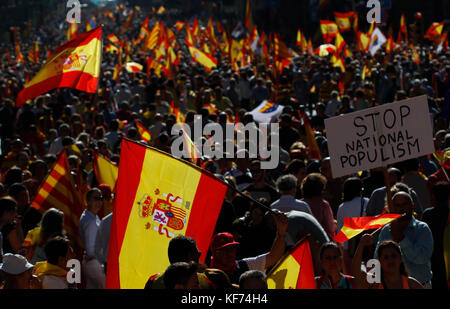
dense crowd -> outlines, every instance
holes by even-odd
[[[409,160],[388,167],[389,188],[392,192],[392,206],[387,207],[384,170],[380,168],[336,179],[332,175],[324,121],[328,118],[421,95],[427,95],[432,123],[436,151],[450,151],[450,53],[425,42],[417,45],[421,59],[414,62],[410,44],[400,44],[389,54],[383,48],[373,57],[349,45],[354,55],[345,59],[345,72],[331,64],[329,56],[322,57],[296,50],[298,55],[281,72],[269,61],[256,56],[245,66],[232,64],[228,56],[217,50],[218,67],[209,72],[192,59],[185,43],[185,32],[172,28],[177,36],[177,52],[179,63],[171,79],[148,68],[147,58],[155,53],[132,44],[128,59],[144,66],[143,72],[133,73],[122,70],[117,78],[113,77],[118,59],[116,54],[103,52],[98,93],[93,95],[69,89],[59,89],[38,97],[17,109],[15,101],[28,76],[33,77],[43,64],[17,64],[13,55],[17,37],[11,36],[11,42],[3,42],[0,60],[0,130],[1,136],[0,177],[0,260],[0,283],[4,289],[41,288],[104,288],[112,213],[111,202],[114,197],[111,187],[98,182],[93,166],[94,151],[119,165],[121,138],[142,141],[134,120],[143,124],[151,134],[149,145],[169,153],[176,135],[170,134],[177,119],[173,112],[174,107],[185,114],[185,123],[192,126],[196,116],[201,115],[203,124],[241,121],[244,125],[255,121],[249,112],[266,99],[285,108],[280,118],[280,158],[278,168],[271,170],[261,170],[261,159],[240,158],[232,159],[201,158],[197,164],[228,183],[230,187],[223,203],[205,265],[199,262],[200,253],[193,238],[180,236],[171,240],[167,254],[171,264],[165,272],[150,277],[145,289],[267,289],[266,274],[297,241],[307,236],[311,249],[317,285],[320,289],[385,288],[448,288],[444,235],[449,213],[449,170],[433,156]],[[72,152],[68,159],[75,182],[84,188],[86,208],[79,220],[79,233],[84,247],[82,285],[67,282],[67,263],[74,255],[72,244],[76,236],[65,233],[63,212],[52,208],[42,214],[30,205],[57,159],[58,153],[75,144],[80,152]],[[407,214],[402,218],[384,227],[381,231],[356,238],[342,245],[332,242],[344,224],[344,218],[375,216],[383,213]],[[44,25],[21,39],[24,55],[38,36],[41,43],[41,59],[45,58],[45,46],[53,49],[64,42],[64,34],[57,25],[55,16],[49,16]],[[114,19],[103,13],[96,15],[97,25],[103,24],[104,36],[119,32],[126,18],[121,14],[125,9],[114,10]],[[382,284],[369,284],[361,263],[375,257],[381,261]],[[304,124],[298,112],[306,113],[314,132],[322,160],[312,159]],[[139,11],[124,38],[136,38],[146,15]],[[152,25],[160,18],[170,28],[178,17],[170,14],[150,19]],[[200,19],[200,26],[206,26],[207,20]]]

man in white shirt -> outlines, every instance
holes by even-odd
[[[98,229],[95,244],[95,254],[98,261],[104,266],[106,265],[108,256],[109,244],[110,235],[112,219],[112,213],[107,216],[103,218]],[[105,274],[107,269],[104,269]]]
[[[103,206],[103,199],[101,190],[97,188],[93,188],[87,192],[86,196],[87,208],[83,213],[80,219],[79,230],[80,234],[85,250],[83,260],[82,267],[86,280],[86,289],[105,289],[105,275],[102,270],[101,266],[95,255],[95,247],[96,237],[101,221],[97,215],[100,210]]]
[[[64,150],[64,147],[62,142],[65,136],[70,136],[70,127],[68,124],[64,123],[60,125],[58,129],[59,135],[52,143],[50,146],[49,153],[55,154],[55,155],[59,153],[60,151]]]
[[[272,209],[276,209],[282,212],[287,213],[291,211],[298,211],[305,212],[312,215],[312,211],[307,203],[296,199],[297,178],[292,175],[286,175],[279,178],[276,184],[279,192],[281,196],[279,200],[273,203],[271,206]]]

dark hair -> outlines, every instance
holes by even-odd
[[[363,185],[362,181],[358,178],[354,177],[356,178],[350,178],[345,181],[344,184],[343,201],[346,202],[352,201],[355,197],[361,196],[361,193],[363,189]]]
[[[5,212],[9,212],[14,211],[17,205],[16,201],[12,198],[8,196],[6,196],[1,198],[0,199],[0,218],[2,217]]]
[[[14,198],[16,198],[18,194],[20,194],[22,192],[27,191],[27,188],[21,183],[14,183],[9,189],[9,195]]]
[[[296,175],[302,169],[306,169],[306,165],[304,161],[296,159],[295,159],[288,164],[285,171],[288,174]]]
[[[168,250],[168,254],[169,262],[172,264],[179,262],[189,262],[189,255],[197,252],[197,245],[196,240],[190,237],[184,236],[178,236],[170,240]]]
[[[318,173],[313,173],[309,175],[302,181],[301,188],[302,193],[305,198],[309,198],[314,197],[321,196],[327,182],[326,178],[322,175]]]
[[[446,182],[440,182],[438,183],[432,187],[432,193],[438,203],[444,203],[448,202],[450,195],[450,183]]]
[[[12,167],[14,168],[9,169],[6,174],[4,180],[3,184],[8,188],[14,184],[17,183],[21,183],[22,181],[22,171],[21,169],[17,167]]]
[[[86,193],[86,201],[89,201],[92,197],[93,194],[96,193],[100,192],[101,194],[101,190],[98,188],[95,187],[91,189]]]
[[[166,289],[173,290],[177,284],[186,285],[190,277],[197,273],[198,267],[199,266],[195,263],[178,262],[180,263],[175,263],[169,266],[166,270],[164,274],[163,279]]]
[[[377,252],[378,259],[380,259],[383,250],[388,248],[392,248],[401,256],[402,262],[400,266],[400,271],[401,275],[408,277],[409,277],[409,274],[403,259],[403,256],[399,244],[391,240],[387,241],[383,241],[378,247]],[[382,277],[383,277],[383,272],[381,273]],[[383,283],[383,278],[382,281]]]
[[[242,274],[239,279],[239,285],[241,289],[247,280],[252,279],[256,279],[265,282],[267,288],[267,280],[266,282],[267,277],[264,273],[258,270],[249,270]]]
[[[325,250],[330,249],[334,249],[338,251],[339,252],[339,256],[342,256],[341,250],[340,249],[336,243],[332,242],[327,242],[322,245],[320,249],[320,261],[323,257],[323,253],[324,255]]]
[[[210,282],[212,283],[213,287],[213,289],[219,290],[232,289],[233,287],[230,280],[228,275],[223,271],[218,269],[205,269],[205,274]]]
[[[45,241],[52,237],[59,236],[63,235],[64,216],[63,212],[55,208],[51,208],[45,212],[41,220],[40,227],[41,225],[41,241]]]
[[[45,246],[44,249],[47,260],[50,264],[57,265],[59,257],[66,257],[68,251],[70,246],[70,242],[67,238],[59,236],[56,237],[51,239],[50,239]]]

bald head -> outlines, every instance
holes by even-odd
[[[392,199],[393,199],[391,212],[395,214],[406,214],[406,218],[411,218],[413,211],[414,206],[413,201],[409,193],[403,192],[398,192],[398,193],[394,195]]]

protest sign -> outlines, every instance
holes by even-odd
[[[332,174],[334,178],[345,176],[365,170],[376,168],[427,155],[435,152],[431,121],[429,112],[427,95],[414,98],[361,111],[325,120],[329,152],[331,160]]]

